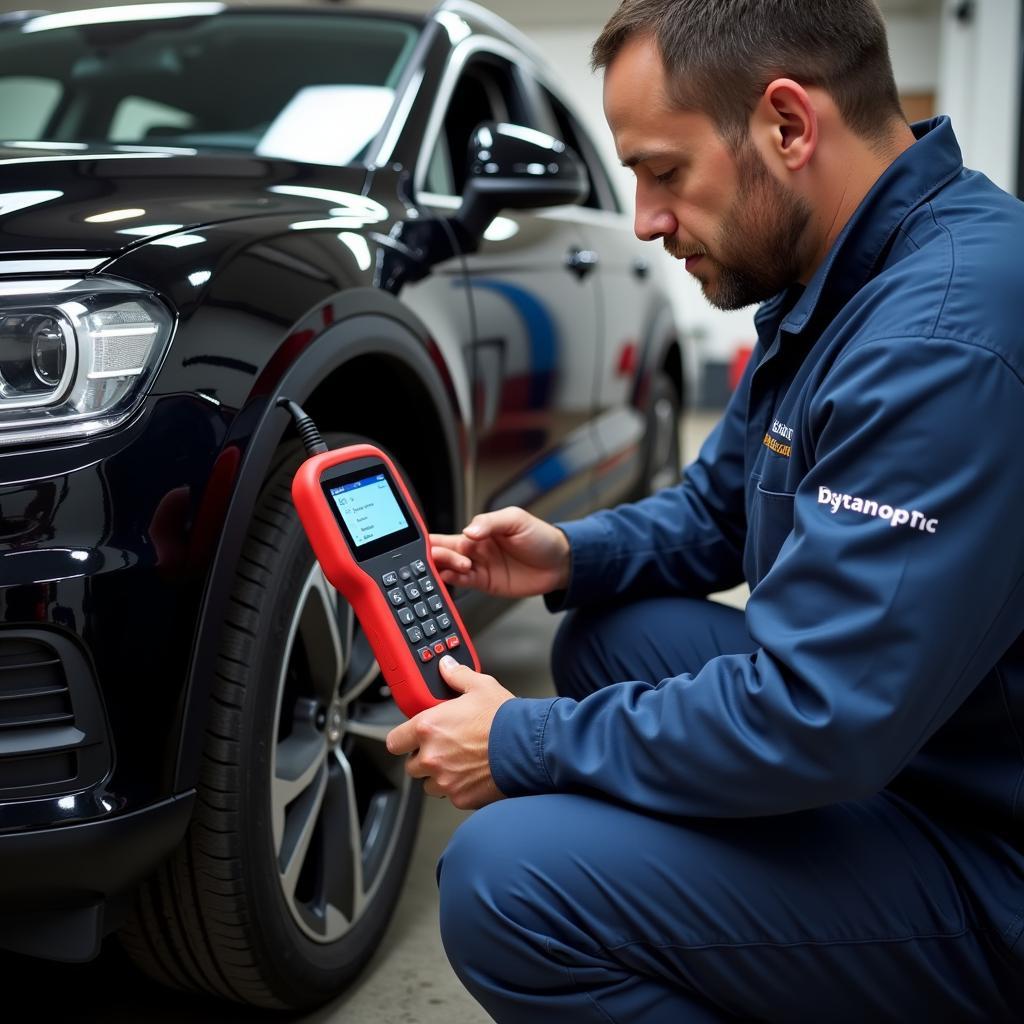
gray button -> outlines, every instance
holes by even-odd
[[[450,617],[446,612],[437,616],[437,624],[442,629],[447,629],[451,627],[452,622]]]
[[[404,625],[412,625],[415,621],[415,617],[412,610],[407,607],[398,610],[398,615],[400,622]]]
[[[412,577],[412,573],[409,567],[403,567],[398,570],[399,578],[403,581],[409,581]]]
[[[417,616],[421,619],[426,618],[429,614],[426,604],[423,602],[417,602],[414,606],[414,610]]]
[[[418,586],[412,582],[404,586],[405,592],[409,600],[418,600],[421,596],[421,592]]]
[[[407,637],[411,643],[418,643],[422,641],[424,633],[419,626],[414,626],[411,628],[406,630]]]
[[[431,637],[437,634],[438,630],[438,626],[433,619],[428,619],[421,624],[424,632],[427,637]]]
[[[398,583],[398,577],[396,572],[392,571],[387,573],[383,574],[382,579],[384,586],[389,587],[395,587]]]
[[[423,560],[416,560],[410,565],[415,574],[421,576],[427,573],[427,567]]]
[[[427,602],[432,612],[439,612],[443,607],[443,602],[440,596],[436,595],[429,597]]]
[[[424,593],[432,593],[437,589],[434,582],[430,577],[426,577],[418,582]]]
[[[393,606],[401,606],[404,602],[404,597],[401,588],[396,588],[388,592],[388,597]]]

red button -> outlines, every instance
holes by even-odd
[[[453,649],[460,646],[460,638],[454,634],[444,638],[448,649]]]
[[[445,643],[439,641],[434,644],[434,652],[440,655],[444,653],[446,649]]]
[[[417,651],[422,662],[428,662],[433,659],[434,653],[429,647],[425,647]]]

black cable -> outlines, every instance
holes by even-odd
[[[287,410],[292,417],[301,440],[310,456],[323,453],[329,450],[314,422],[296,402],[286,398],[279,398],[276,405]]]

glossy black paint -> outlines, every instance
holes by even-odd
[[[292,431],[276,400],[283,395],[301,402],[323,430],[369,436],[404,466],[434,530],[455,530],[477,510],[514,501],[550,517],[578,514],[628,493],[638,476],[645,380],[676,344],[666,298],[655,282],[618,268],[633,259],[628,223],[615,213],[502,211],[511,235],[488,240],[481,225],[457,223],[455,209],[415,187],[416,168],[459,41],[437,22],[426,27],[399,91],[400,132],[387,123],[377,146],[381,161],[341,168],[243,156],[123,152],[116,147],[70,152],[0,148],[0,194],[44,192],[37,202],[0,216],[0,280],[69,275],[62,261],[81,256],[97,261],[92,273],[138,283],[155,292],[177,316],[173,342],[145,403],[128,424],[85,442],[0,450],[0,628],[29,625],[57,630],[81,643],[99,681],[115,753],[113,772],[99,787],[55,798],[0,803],[0,868],[12,843],[82,824],[108,825],[190,791],[195,781],[223,609],[254,499]],[[181,832],[163,826],[153,844],[137,843],[137,864],[148,868],[173,847]],[[25,905],[52,889],[55,855],[21,880]],[[614,369],[620,345],[628,339],[641,348],[641,372],[624,377]],[[515,46],[485,19],[462,12],[472,39]],[[470,595],[462,609],[471,630],[504,607]],[[132,226],[155,229],[146,237],[129,226],[87,219],[130,207],[146,211]],[[574,158],[558,163],[565,196],[581,191]],[[599,252],[582,275],[579,254]],[[105,877],[100,893],[116,891],[117,877]],[[122,884],[138,874],[126,864]],[[25,260],[42,261],[28,276]]]

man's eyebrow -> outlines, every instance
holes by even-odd
[[[671,156],[667,153],[661,153],[654,151],[648,152],[642,151],[622,159],[621,163],[624,168],[630,169],[641,163],[656,159]]]

